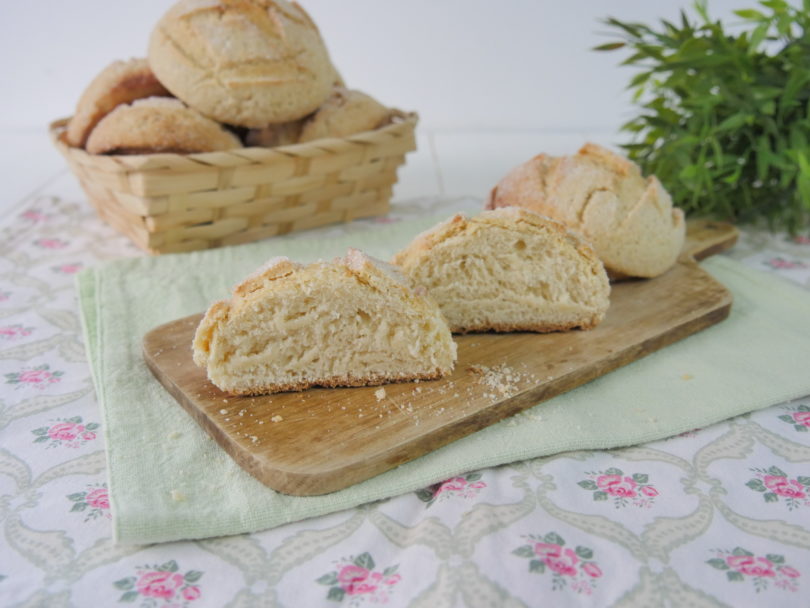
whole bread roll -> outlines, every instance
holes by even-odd
[[[231,394],[250,395],[305,389],[312,386],[363,386],[388,382],[438,378],[452,371],[456,358],[456,347],[446,323],[434,301],[417,292],[398,270],[351,248],[346,256],[330,262],[316,262],[306,266],[292,262],[286,257],[274,258],[238,285],[230,298],[213,304],[197,327],[192,347],[194,363],[207,370],[208,377],[214,385]]]
[[[588,142],[575,155],[558,157],[540,154],[512,170],[492,189],[486,207],[490,209],[506,206],[521,206],[559,220],[584,235],[601,259],[612,278],[636,277],[651,278],[660,275],[674,265],[682,249],[685,237],[685,222],[682,210],[673,208],[671,198],[655,176],[643,177],[637,165],[605,148]]]
[[[357,90],[352,90],[337,86],[323,105],[310,117],[305,119],[298,142],[305,142],[328,137],[342,137],[374,129],[386,121],[389,116],[389,110],[369,95]]]
[[[242,147],[240,139],[217,123],[205,117],[174,98],[151,97],[119,106],[100,121],[88,138],[86,149],[90,154],[145,154],[162,152],[181,153],[193,153],[219,151]]]
[[[158,81],[145,58],[137,58],[126,61],[116,61],[106,67],[92,80],[79,99],[76,110],[67,127],[66,138],[70,145],[83,148],[91,132],[101,119],[119,105],[126,104],[138,99],[155,96],[170,96],[168,90]]]
[[[269,125],[260,129],[249,129],[245,135],[244,140],[246,146],[267,147],[274,147],[294,144],[298,143],[303,125],[303,120],[298,120],[289,122]]]
[[[610,285],[604,266],[590,247],[561,223],[523,208],[507,207],[500,209],[485,211],[469,219],[459,214],[419,235],[391,260],[417,284],[425,288],[440,307],[453,333],[477,331],[524,331],[549,332],[575,328],[590,329],[602,321],[609,306]]]
[[[160,80],[173,94],[203,114],[219,122],[252,128],[262,128],[270,124],[296,120],[316,110],[329,95],[337,76],[319,31],[308,15],[297,3],[284,0],[180,0],[159,20],[150,38],[148,56],[151,67]]]

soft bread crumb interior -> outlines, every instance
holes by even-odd
[[[410,291],[402,288],[386,289],[340,266],[322,264],[308,271],[288,276],[274,285],[232,303],[226,322],[219,324],[209,341],[207,362],[209,377],[219,388],[244,393],[257,392],[268,386],[298,386],[304,384],[371,384],[389,380],[436,376],[450,371],[455,358],[455,347],[436,306],[426,307],[423,299],[416,300]]]
[[[557,234],[529,233],[494,225],[478,230],[471,236],[468,229],[435,244],[426,256],[407,270],[412,278],[426,288],[439,305],[453,332],[487,329],[530,329],[537,331],[593,326],[601,320],[608,306],[609,286],[601,265],[583,257],[577,247]]]

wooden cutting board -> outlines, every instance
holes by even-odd
[[[153,329],[144,338],[144,359],[158,380],[212,437],[248,472],[278,492],[296,495],[317,495],[339,490],[400,465],[552,397],[572,389],[724,319],[731,309],[731,294],[693,261],[729,247],[736,241],[737,231],[728,224],[690,223],[684,254],[673,269],[655,279],[620,282],[612,286],[610,309],[604,321],[593,330],[556,333],[473,334],[456,337],[459,357],[453,375],[436,381],[389,384],[382,387],[319,389],[257,397],[232,397],[220,391],[208,381],[205,371],[193,365],[191,343],[201,313]]]

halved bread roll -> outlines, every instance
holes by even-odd
[[[193,344],[193,356],[196,364],[207,369],[208,377],[214,385],[231,394],[246,395],[301,390],[314,386],[332,387],[373,385],[387,382],[437,378],[451,372],[456,358],[456,346],[436,303],[413,290],[410,283],[398,270],[351,248],[346,257],[329,262],[318,262],[305,266],[291,262],[288,258],[275,258],[236,287],[230,301],[220,301],[210,307],[197,329]]]
[[[514,207],[481,212],[470,220],[458,214],[417,237],[408,247],[394,256],[393,261],[416,283],[425,287],[440,307],[454,333],[477,331],[534,331],[541,332],[594,327],[603,319],[609,306],[610,285],[603,265],[591,248],[560,223],[528,210]]]
[[[506,206],[524,207],[561,221],[587,238],[613,278],[632,277],[652,278],[663,273],[675,263],[684,243],[685,233],[684,215],[681,209],[673,208],[671,198],[655,176],[643,177],[637,165],[603,147],[589,143],[581,148],[576,155],[557,157],[541,154],[514,168],[493,188],[487,205],[488,209]]]

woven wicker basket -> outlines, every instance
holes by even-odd
[[[359,218],[385,214],[388,209],[398,166],[405,162],[405,154],[416,148],[414,133],[418,115],[394,111],[389,124],[378,129],[338,139],[323,139],[307,143],[273,148],[243,148],[230,151],[194,154],[92,155],[65,143],[64,133],[68,118],[50,124],[51,137],[79,180],[90,201],[103,219],[150,253],[181,252],[249,242],[271,236]]]

